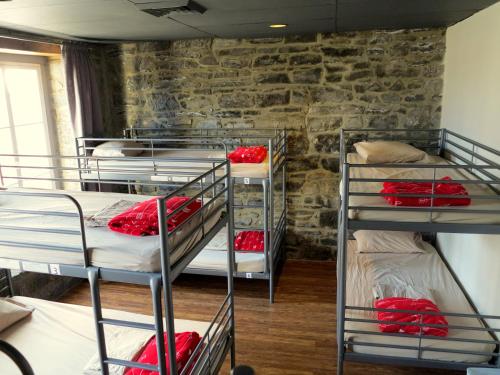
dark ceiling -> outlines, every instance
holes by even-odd
[[[134,3],[141,2],[173,4],[188,0],[13,0],[0,2],[0,27],[60,37],[107,40],[162,40],[217,36],[222,37],[266,37],[284,34],[379,29],[395,29],[450,26],[493,4],[499,0],[196,0],[208,10],[202,14],[188,14],[172,13],[162,17],[156,17],[140,11]],[[269,29],[271,23],[285,23],[289,27],[282,29]]]

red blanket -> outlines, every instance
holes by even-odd
[[[228,159],[233,163],[262,163],[266,159],[267,155],[267,148],[264,146],[254,146],[246,147],[238,146],[235,150],[228,154]]]
[[[449,195],[456,195],[458,198],[433,198],[432,206],[465,206],[469,205],[471,201],[464,186],[458,183],[440,183],[439,180],[435,183],[434,194]],[[408,182],[384,182],[383,188],[379,193],[392,194],[432,194],[432,183]],[[384,199],[392,205],[397,206],[416,206],[427,207],[431,206],[432,199],[429,197],[403,197],[385,196]],[[449,177],[445,177],[440,180],[450,181],[453,180]]]
[[[201,339],[197,332],[184,332],[175,334],[176,359],[179,374],[182,371]],[[143,364],[158,365],[158,353],[155,336],[153,336],[146,345],[140,354],[136,361]],[[147,375],[160,374],[156,371],[152,371],[135,368],[129,368],[125,371],[125,375]],[[167,333],[164,334],[166,350],[165,354],[167,366],[167,373],[170,373],[170,368],[167,344]]]
[[[264,252],[264,231],[243,231],[238,233],[236,237],[234,242],[234,246],[235,250],[239,251],[243,251]]]
[[[158,197],[155,197],[146,201],[138,203],[110,220],[107,225],[111,230],[122,233],[137,236],[159,235],[157,203]],[[189,204],[183,209],[170,218],[167,223],[168,231],[171,231],[188,219],[192,215],[202,207],[201,200],[195,200]],[[187,197],[173,197],[166,201],[167,214],[171,213],[191,198]]]
[[[416,311],[415,313],[377,312],[378,320],[403,323],[410,323],[435,324],[448,325],[446,318],[441,315],[428,315],[418,314],[418,311],[433,312],[441,312],[438,308],[432,301],[425,299],[416,299],[397,297],[390,297],[375,301],[375,308],[387,309],[408,310]],[[423,327],[408,325],[402,325],[395,323],[384,324],[382,323],[378,325],[381,332],[395,333],[399,332],[402,333],[418,335],[422,328],[422,335],[429,335],[445,337],[448,333],[448,327]]]

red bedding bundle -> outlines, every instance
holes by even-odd
[[[378,320],[383,321],[405,323],[412,323],[433,324],[448,325],[446,318],[441,315],[429,315],[417,314],[418,311],[439,313],[440,311],[436,305],[431,301],[427,299],[417,299],[398,297],[389,297],[375,301],[375,308],[386,309],[409,310],[416,311],[415,313],[377,312]],[[422,328],[422,335],[428,335],[445,337],[448,333],[448,327],[422,327],[410,325],[403,325],[395,323],[390,323],[386,324],[380,323],[379,328],[381,332],[394,333],[402,333],[418,335]]]
[[[176,358],[178,373],[179,373],[183,370],[197,345],[201,339],[197,332],[184,332],[175,334]],[[143,364],[158,365],[158,354],[155,335],[153,336],[140,353],[136,361]],[[135,368],[129,368],[125,371],[125,375],[147,375],[160,374],[156,371],[152,371]],[[167,344],[167,335],[165,332],[164,336],[166,345],[165,352],[167,367],[167,373],[170,373],[170,368]]]
[[[434,190],[434,194],[441,195],[456,195],[456,198],[433,198],[432,206],[465,206],[469,205],[471,201],[464,186],[458,183],[441,183],[437,179]],[[424,182],[384,182],[383,188],[379,193],[392,194],[432,194],[432,183]],[[384,199],[390,204],[396,206],[414,206],[427,207],[431,206],[432,199],[429,197],[421,197],[385,196]],[[453,180],[449,177],[445,177],[440,180],[449,181]]]
[[[238,251],[247,251],[264,252],[264,231],[243,231],[238,233],[235,239],[234,244],[234,249]]]
[[[267,148],[264,146],[252,146],[246,147],[238,146],[235,150],[228,154],[228,159],[233,163],[262,163],[266,159],[267,155]]]
[[[158,197],[155,197],[146,201],[138,203],[110,220],[107,225],[111,230],[122,233],[137,236],[159,235],[157,203]],[[167,223],[168,231],[172,231],[202,207],[201,200],[195,200],[187,205],[186,207],[169,219]],[[167,214],[169,214],[186,202],[192,198],[187,197],[173,197],[166,201]]]

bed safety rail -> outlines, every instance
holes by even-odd
[[[392,129],[388,130],[361,129],[356,130],[341,130],[341,162],[343,209],[348,210],[349,229],[368,229],[405,230],[500,234],[500,152],[445,129],[413,130]],[[386,164],[365,163],[349,160],[350,153],[355,152],[353,143],[362,141],[395,140],[411,144],[441,158],[435,158],[425,162]],[[381,191],[383,183],[426,183],[431,185],[430,193],[389,193]],[[436,191],[438,185],[461,184],[468,192],[467,196],[440,193]],[[431,203],[420,206],[391,205],[385,201],[391,198],[398,200],[413,198]],[[472,203],[468,206],[449,206],[435,204],[442,199],[455,199],[461,197],[469,198]],[[442,179],[449,174],[453,176],[451,180]]]
[[[232,185],[230,181],[230,166],[226,159],[214,158],[174,158],[150,156],[146,159],[152,163],[138,172],[128,169],[129,158],[111,157],[117,170],[128,173],[127,179],[102,177],[102,170],[95,176],[88,176],[94,172],[89,162],[96,160],[85,149],[85,155],[72,156],[22,155],[0,154],[0,268],[78,277],[89,279],[102,372],[107,375],[109,364],[157,371],[162,375],[167,375],[167,365],[164,353],[168,346],[170,374],[177,374],[175,346],[175,331],[172,283],[217,233],[226,227],[228,239],[234,237]],[[84,197],[117,196],[110,192],[144,191],[157,196],[159,257],[158,271],[143,272],[94,264],[92,256],[95,249],[88,244],[92,228],[86,225],[88,219]],[[209,329],[203,336],[203,342],[191,357],[190,364],[201,374],[215,374],[224,361],[226,353],[231,352],[231,368],[234,368],[234,334],[233,271],[234,257],[232,241],[228,241],[227,268],[228,290],[219,312],[212,318]],[[142,324],[137,322],[109,319],[104,316],[101,307],[100,284],[102,280],[145,285],[149,286],[153,302],[154,324]],[[132,361],[108,356],[104,331],[105,325],[117,325],[125,327],[147,329],[154,332],[159,350],[158,366],[139,364]],[[167,222],[196,200],[201,202],[201,207],[184,222],[169,230]],[[0,293],[12,294],[9,272],[0,270]],[[187,197],[186,201],[168,213],[165,202],[174,197]],[[68,253],[81,253],[81,261],[67,260]],[[187,171],[182,163],[195,163],[197,167]],[[180,248],[186,249],[172,260]],[[32,251],[36,251],[37,257],[31,258]],[[192,147],[185,139],[182,144]],[[170,240],[181,234],[177,241]]]
[[[345,359],[361,357],[362,348],[377,348],[392,351],[392,355],[379,355],[391,358],[387,362],[396,364],[401,361],[410,364],[418,365],[419,361],[430,362],[438,367],[444,367],[456,369],[463,369],[471,365],[470,362],[456,361],[452,362],[428,358],[433,353],[442,353],[483,357],[491,360],[482,361],[481,367],[498,368],[500,365],[498,361],[499,357],[498,348],[500,341],[496,338],[500,329],[492,328],[485,323],[486,319],[497,326],[500,319],[498,315],[471,314],[452,312],[437,312],[395,309],[388,309],[352,306],[345,306],[346,322],[369,324],[374,329],[345,329],[344,333],[352,337],[343,340],[343,345],[347,348]],[[461,332],[467,334],[475,332],[486,332],[490,334],[490,339],[478,339],[463,337],[443,337],[424,334],[424,328],[446,329],[453,331],[454,335]],[[423,322],[424,318],[429,316],[442,316],[446,318],[462,318],[483,322],[480,326],[450,324],[433,324]],[[418,322],[405,322],[390,320],[379,320],[373,317],[360,317],[362,313],[368,313],[374,315],[379,312],[416,315],[420,318]],[[382,332],[377,329],[379,324],[417,327],[419,331],[415,334],[409,334]],[[444,346],[436,347],[432,344],[439,342],[444,343],[467,343],[479,346],[490,345],[497,350],[485,350],[479,347],[475,350],[451,348]],[[400,338],[406,339],[405,343],[393,343]],[[368,341],[356,337],[372,337]],[[394,354],[409,353],[409,354],[398,356]]]

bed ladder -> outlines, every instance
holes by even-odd
[[[158,372],[162,375],[167,373],[167,367],[165,357],[165,347],[163,318],[161,300],[161,276],[153,275],[150,278],[150,288],[152,293],[152,297],[154,314],[154,324],[115,319],[105,318],[103,317],[101,301],[99,275],[99,268],[93,267],[88,267],[88,277],[90,288],[94,317],[99,356],[103,375],[109,375],[109,365],[116,365],[128,367],[140,368],[146,370]],[[131,361],[115,358],[108,357],[106,343],[104,327],[106,325],[134,328],[136,329],[149,330],[156,334],[156,342],[158,350],[158,366],[143,364]],[[176,374],[176,366],[174,365],[175,371],[171,372]]]

